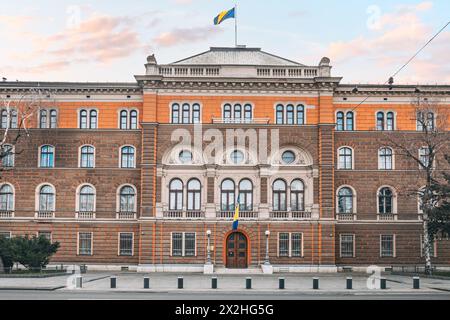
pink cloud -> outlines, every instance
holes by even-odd
[[[173,46],[184,43],[189,43],[207,40],[215,35],[222,30],[211,26],[207,27],[183,28],[176,28],[171,31],[162,33],[157,36],[153,40],[157,45],[165,47]]]
[[[395,12],[384,14],[380,19],[377,30],[368,36],[359,36],[353,39],[331,43],[328,48],[328,56],[338,65],[351,67],[356,60],[364,60],[368,68],[379,68],[386,72],[386,78],[411,57],[421,46],[427,42],[435,31],[421,20],[419,13],[432,8],[432,2],[423,2],[413,6],[400,6]],[[448,81],[449,67],[447,62],[450,49],[449,32],[445,32],[437,39],[399,76],[399,80],[410,82],[423,82]]]

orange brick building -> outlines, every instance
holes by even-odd
[[[437,99],[440,108],[450,108],[450,86],[421,86],[343,85],[340,77],[332,77],[329,59],[323,57],[318,66],[307,66],[252,48],[214,48],[201,54],[167,65],[159,65],[154,56],[148,57],[145,74],[136,76],[136,83],[0,83],[0,94],[4,100],[17,101],[25,91],[38,88],[43,96],[39,108],[28,121],[30,137],[24,138],[15,147],[16,154],[5,159],[0,182],[0,236],[41,234],[61,243],[61,248],[51,263],[86,264],[93,268],[126,267],[143,271],[204,270],[204,264],[210,262],[217,268],[254,268],[270,263],[274,271],[334,271],[345,266],[368,266],[419,265],[424,263],[421,252],[421,216],[419,202],[406,193],[405,186],[420,186],[416,165],[409,160],[396,155],[396,151],[389,143],[389,135],[408,134],[414,140],[418,133],[414,101]],[[448,266],[450,262],[450,241],[444,238],[434,242],[433,259],[437,265]],[[7,109],[2,115],[2,129],[16,130]],[[237,202],[240,207],[239,229],[233,232],[232,223]],[[442,161],[442,171],[449,170]]]

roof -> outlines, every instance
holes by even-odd
[[[208,51],[184,59],[170,64],[171,65],[232,65],[236,66],[240,65],[245,66],[290,66],[294,67],[305,66],[300,63],[277,56],[263,51],[259,48],[248,48],[244,46],[239,46],[237,47],[213,47]]]

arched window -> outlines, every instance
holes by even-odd
[[[252,211],[253,209],[253,186],[252,182],[248,179],[243,179],[239,184],[239,198],[240,210],[243,211]]]
[[[39,128],[47,128],[47,110],[42,110],[40,111],[39,124]]]
[[[426,131],[424,130],[430,131],[434,130],[435,122],[435,116],[433,112],[426,112],[421,111],[417,112],[417,129],[420,131]]]
[[[348,187],[342,187],[338,192],[338,213],[341,214],[349,214],[354,213],[354,195],[352,189]]]
[[[12,145],[6,144],[2,146],[1,147],[1,158],[2,166],[5,168],[9,168],[14,167],[14,148]]]
[[[388,112],[386,118],[386,130],[391,131],[393,131],[395,128],[395,116],[393,112]]]
[[[193,179],[188,182],[187,189],[187,210],[192,211],[197,211],[201,210],[201,185],[200,181],[196,179]]]
[[[292,105],[288,105],[286,108],[286,123],[289,125],[293,125],[294,123],[294,106]]]
[[[284,106],[282,105],[278,105],[276,108],[276,124],[284,124]]]
[[[379,191],[378,196],[378,213],[383,214],[389,214],[393,213],[393,193],[391,189],[387,187],[384,187]]]
[[[278,179],[280,180],[276,180],[273,184],[273,211],[287,211],[287,187],[285,181]]]
[[[120,129],[125,130],[127,129],[128,117],[128,112],[126,110],[122,110],[120,113]]]
[[[297,125],[304,125],[305,123],[305,109],[303,105],[298,105],[297,108]]]
[[[78,211],[81,212],[94,212],[95,210],[95,190],[92,186],[88,185],[87,185],[80,187],[79,196]]]
[[[43,168],[53,168],[54,166],[54,147],[49,145],[45,145],[40,148],[40,167]]]
[[[384,112],[378,112],[377,115],[377,130],[380,131],[384,131],[385,127],[385,117]]]
[[[183,108],[182,115],[183,124],[189,124],[190,122],[190,105],[188,104],[183,104]]]
[[[393,152],[391,148],[381,148],[379,151],[379,169],[382,170],[392,170],[393,168]]]
[[[135,110],[131,110],[130,113],[130,128],[131,130],[135,130],[138,129],[138,112]]]
[[[18,115],[17,110],[13,109],[12,109],[10,114],[11,114],[10,124],[10,128],[15,129],[19,128],[18,127]]]
[[[347,170],[352,170],[353,168],[353,152],[351,148],[345,147],[343,147],[339,149],[339,154],[338,169]]]
[[[49,185],[43,185],[39,190],[39,211],[42,212],[54,212],[55,210],[55,191],[53,187]]]
[[[6,184],[5,184],[0,187],[0,211],[14,211],[14,194],[13,189],[10,185]]]
[[[223,113],[224,111],[223,117],[225,121],[230,121],[232,117],[232,106],[230,104],[226,104],[225,106],[224,104],[224,108]]]
[[[119,203],[119,208],[120,212],[125,213],[132,213],[136,212],[136,193],[134,188],[130,186],[124,186],[120,189],[119,198],[120,196]]]
[[[200,123],[200,105],[198,104],[194,104],[192,108],[193,108],[192,117],[192,122],[195,124]]]
[[[343,131],[344,129],[344,113],[342,112],[338,112],[336,115],[336,120],[337,124],[336,129],[338,131]]]
[[[80,167],[83,168],[94,168],[95,166],[95,148],[92,146],[82,146],[80,152]]]
[[[241,120],[242,116],[242,106],[240,104],[236,104],[234,107],[234,120],[238,122]]]
[[[178,124],[180,121],[180,108],[179,104],[173,104],[172,107],[172,123],[174,124]]]
[[[55,129],[53,128],[57,128],[57,111],[55,110],[50,110],[50,128]]]
[[[121,148],[121,168],[135,168],[135,148],[131,146],[125,146]]]
[[[83,129],[87,129],[88,127],[88,114],[87,110],[81,110],[80,113],[80,120],[79,118],[80,124],[80,128]]]
[[[423,147],[419,149],[419,161],[420,159],[419,168],[421,169],[425,169],[429,167],[430,165],[431,158],[430,155],[430,149],[427,147]]]
[[[5,109],[4,108],[1,112],[1,129],[6,129],[8,126],[8,111]]]
[[[222,182],[221,187],[221,210],[224,211],[231,211],[235,210],[235,185],[232,179],[227,179]]]
[[[98,114],[96,110],[91,110],[90,113],[90,129],[96,129],[98,124],[97,122]]]
[[[248,104],[246,104],[244,108],[244,117],[246,122],[250,122],[251,121],[253,117],[252,110],[252,106]]]
[[[305,210],[304,201],[304,185],[303,181],[296,179],[298,180],[294,180],[291,184],[291,198],[290,196],[291,202],[291,211],[303,211]]]
[[[175,179],[170,182],[169,189],[169,210],[175,211],[179,211],[183,210],[183,183],[180,179]]]
[[[350,112],[347,112],[346,117],[346,130],[349,131],[353,131],[354,129],[354,114],[351,110]]]

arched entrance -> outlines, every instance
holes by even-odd
[[[234,232],[229,235],[226,242],[226,268],[248,268],[248,242],[246,237],[243,233],[239,232]]]

